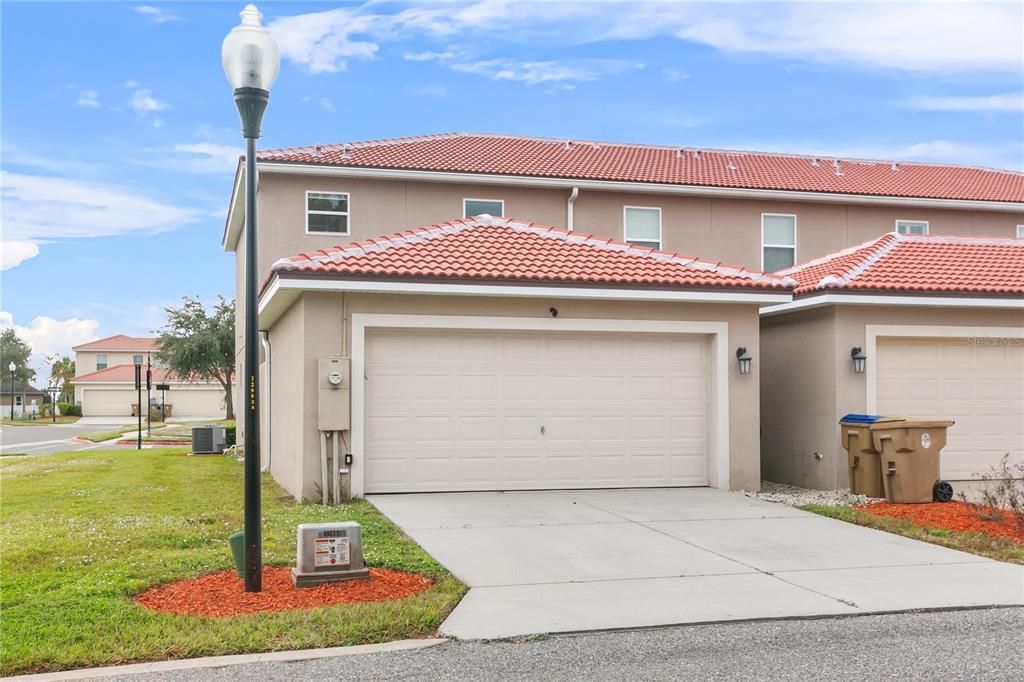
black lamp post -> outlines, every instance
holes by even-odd
[[[16,365],[12,360],[9,364],[8,368],[11,374],[10,394],[11,406],[11,421],[13,422],[15,418],[15,414],[14,410],[15,404],[15,377]]]
[[[245,574],[245,591],[260,592],[262,579],[259,421],[258,416],[258,369],[259,357],[257,295],[256,173],[255,142],[261,135],[261,121],[269,100],[269,90],[277,75],[280,62],[278,46],[269,32],[261,26],[261,14],[254,5],[248,4],[240,14],[241,24],[232,29],[222,44],[222,61],[226,75],[234,90],[234,98],[241,118],[242,134],[246,141],[245,196],[245,258],[244,337],[245,349],[243,373],[245,384],[244,426]]]

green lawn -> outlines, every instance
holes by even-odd
[[[1011,563],[1024,564],[1024,545],[1009,539],[989,536],[977,533],[951,531],[939,528],[928,528],[917,525],[908,520],[877,516],[846,506],[835,507],[819,505],[804,505],[800,509],[836,519],[889,532],[922,541]]]
[[[113,431],[104,431],[81,434],[76,437],[96,443],[105,441],[120,437],[124,433],[120,430]]]
[[[462,596],[465,588],[367,502],[361,501],[339,508],[296,504],[268,477],[263,480],[265,564],[285,566],[294,563],[296,524],[351,519],[363,525],[366,560],[371,565],[430,574],[438,583],[426,592],[398,602],[336,606],[305,612],[268,613],[217,619],[159,614],[139,607],[129,598],[152,585],[233,567],[226,537],[242,527],[242,468],[233,458],[185,458],[182,447],[142,451],[92,451],[0,462],[0,675],[141,661],[367,643],[430,635]]]
[[[77,422],[81,418],[77,416],[72,416],[58,415],[54,423],[53,417],[38,417],[31,419],[16,419],[12,421],[9,417],[0,419],[0,424],[7,426],[28,426],[39,425],[43,426],[55,423],[59,424],[72,424]]]

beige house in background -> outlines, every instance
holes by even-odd
[[[315,335],[305,334],[310,352],[283,357],[272,325],[281,323],[263,316],[273,292],[273,267],[280,259],[344,244],[369,240],[412,227],[436,225],[474,215],[514,216],[517,220],[581,231],[637,247],[700,258],[753,272],[781,270],[893,231],[906,234],[960,234],[1012,238],[1024,230],[1024,178],[1017,172],[935,165],[479,134],[449,134],[259,152],[258,280],[266,284],[261,312],[264,404],[280,405],[280,392],[315,390],[305,384],[284,386],[274,378],[284,363],[284,375],[316,379],[316,353],[353,353],[355,348],[339,349],[353,322],[335,302],[313,290],[326,284],[310,284],[283,316],[317,321]],[[391,315],[413,315],[422,308],[450,320],[457,329],[461,318],[526,315],[521,307],[536,287],[516,287],[524,295],[458,299],[406,295],[427,292],[432,280],[416,281],[413,290],[399,293],[378,288],[359,295],[373,293]],[[733,323],[731,306],[711,314],[704,300],[699,309],[653,301],[623,303],[614,312],[587,307],[588,320],[609,317]],[[236,348],[241,374],[244,205],[240,191],[244,170],[239,166],[222,242],[226,250],[236,251],[237,305]],[[306,415],[301,438],[293,445],[283,444],[279,426],[263,422],[264,441],[272,444],[273,457],[283,457],[282,450],[302,450],[296,457],[319,470],[317,415]],[[757,487],[760,457],[758,439],[738,458],[750,464],[740,475],[730,476],[729,487]],[[353,472],[368,455],[356,431],[369,427],[368,417],[352,412]],[[761,370],[757,329],[744,333],[741,345],[753,356],[752,384]],[[306,478],[274,469],[278,479],[293,478],[286,487],[297,496],[309,495]],[[756,401],[744,415],[756,433],[760,421]],[[531,315],[543,317],[549,306],[562,310],[565,304],[528,308]]]
[[[1011,464],[1024,463],[1024,239],[1008,239],[913,236],[892,234],[782,272],[798,281],[793,302],[764,308],[761,321],[762,468],[765,479],[814,488],[841,488],[849,485],[846,453],[841,446],[838,420],[849,413],[955,419],[942,454],[942,477],[958,488],[985,475],[1007,454]],[[854,354],[864,359],[862,374],[855,371]]]
[[[143,382],[147,363],[152,361],[153,385],[151,396],[159,405],[162,394],[154,388],[157,383],[169,385],[170,390],[166,392],[166,403],[171,406],[172,417],[204,417],[223,418],[225,407],[225,392],[218,382],[187,382],[175,377],[157,363],[154,355],[159,346],[157,338],[118,335],[74,346],[77,377],[73,380],[76,404],[81,405],[84,416],[131,417],[132,405],[139,402],[134,380],[134,364],[143,364]],[[145,384],[143,383],[141,399],[145,401]]]

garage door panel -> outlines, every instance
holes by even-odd
[[[882,414],[893,414],[954,419],[956,423],[949,431],[947,444],[942,453],[942,477],[952,480],[970,480],[986,473],[1008,452],[1012,462],[1024,462],[1024,347],[995,339],[992,344],[971,343],[967,338],[932,338],[928,339],[879,339],[878,347],[877,411]]]
[[[420,330],[380,330],[369,333],[366,360],[366,488],[368,492],[686,485],[706,485],[707,355],[704,338],[692,336]]]

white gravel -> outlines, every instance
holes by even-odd
[[[767,501],[781,503],[795,507],[810,504],[829,506],[854,506],[866,504],[880,500],[863,495],[851,493],[848,489],[834,490],[814,490],[786,484],[763,481],[761,492],[744,491],[744,495]]]

